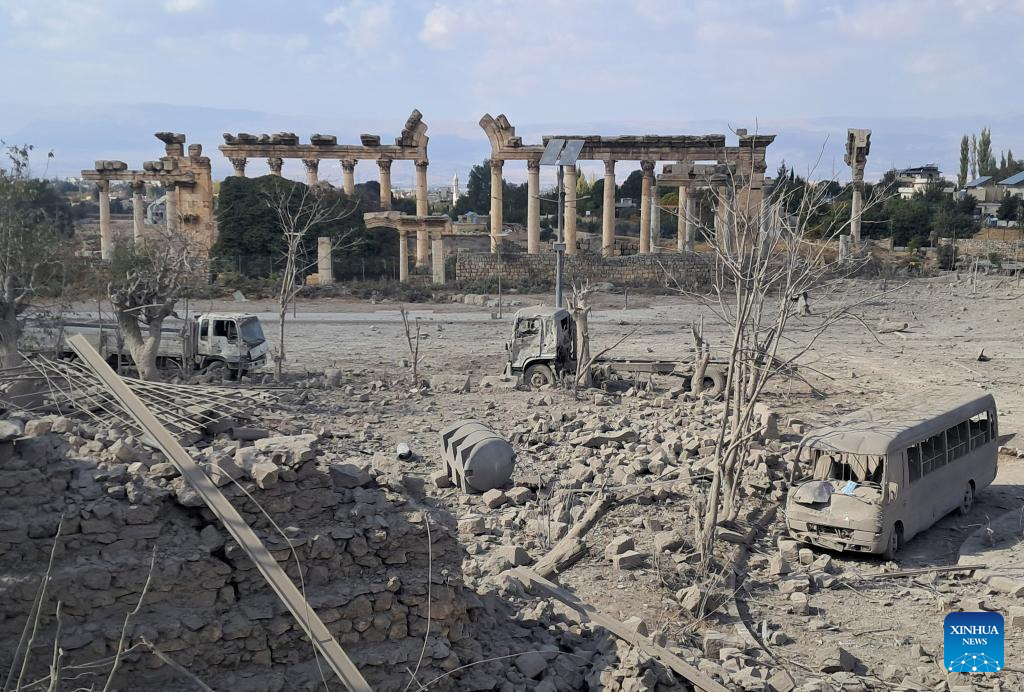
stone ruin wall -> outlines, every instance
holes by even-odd
[[[711,287],[714,279],[714,265],[711,257],[698,253],[685,252],[603,257],[595,253],[565,256],[565,279],[567,286],[577,281],[609,282],[618,286],[649,287],[681,286],[690,289],[705,289]],[[465,282],[486,281],[496,278],[500,268],[502,280],[511,283],[534,283],[549,284],[554,280],[555,253],[530,254],[518,253],[497,255],[489,253],[459,253],[456,262],[456,280]]]
[[[58,434],[47,432],[49,421],[29,422],[26,437],[0,443],[0,554],[6,556],[0,568],[0,670],[8,670],[47,564],[61,512],[65,519],[26,681],[37,680],[47,673],[54,633],[56,600],[62,601],[62,644],[65,667],[114,655],[125,615],[137,604],[156,547],[152,583],[141,610],[127,630],[129,647],[144,638],[216,690],[295,690],[321,687],[309,641],[254,567],[197,496],[158,452],[150,453],[129,438],[57,418]],[[304,569],[305,590],[311,603],[375,690],[401,690],[410,679],[404,668],[416,669],[427,621],[428,545],[424,513],[366,466],[332,463],[329,455],[314,459],[315,436],[300,435],[296,446],[233,449],[234,442],[190,451],[198,461],[214,462],[225,493],[298,584],[298,574],[289,549],[257,507],[226,476],[235,475],[292,539]],[[431,513],[433,583],[430,602],[431,636],[418,677],[428,680],[460,664],[452,646],[479,647],[468,638],[466,606],[460,579],[461,557],[453,526]],[[116,689],[195,689],[191,683],[141,647],[127,657],[115,683]],[[101,685],[110,666],[104,666],[96,684]],[[335,677],[321,660],[328,681]]]
[[[993,253],[999,254],[1003,260],[1024,261],[1024,241],[1015,240],[983,239],[969,238],[956,240],[957,252],[966,256],[987,259]],[[953,241],[948,238],[939,238],[940,245],[948,245]]]

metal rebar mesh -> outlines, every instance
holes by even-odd
[[[55,414],[88,420],[104,427],[117,427],[141,434],[141,430],[96,376],[83,363],[33,356],[17,367],[0,370],[0,406],[37,415]],[[206,428],[227,418],[243,420],[250,418],[254,407],[271,403],[277,398],[266,391],[202,385],[149,382],[123,376],[124,382],[153,412],[163,425],[176,434],[202,434]]]

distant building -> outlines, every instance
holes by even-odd
[[[633,198],[629,198],[623,197],[615,202],[616,209],[631,209],[637,207],[637,203]]]
[[[909,199],[918,193],[922,193],[934,186],[939,185],[943,191],[952,194],[955,190],[955,186],[943,178],[941,172],[936,164],[928,164],[905,169],[898,172],[897,176],[898,192],[901,198]]]
[[[451,200],[453,205],[457,203],[461,195],[459,180],[457,173],[456,172],[453,176],[451,192]]]
[[[1024,172],[1021,172],[1000,181],[996,184],[1000,202],[1006,194],[1017,197],[1024,198]]]
[[[965,184],[965,195],[972,197],[977,201],[978,209],[982,218],[995,215],[1000,203],[1003,194],[999,189],[995,179],[991,176],[981,176]]]

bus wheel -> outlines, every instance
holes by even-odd
[[[554,383],[554,376],[551,369],[547,365],[541,364],[535,364],[526,368],[523,379],[524,383],[532,389],[538,389],[545,385],[549,385]]]
[[[973,507],[975,496],[973,483],[968,483],[966,487],[957,511],[959,515],[963,516],[968,514]]]
[[[888,560],[894,560],[895,556],[902,544],[902,528],[899,524],[895,524],[891,530],[887,547],[884,553],[884,557]]]

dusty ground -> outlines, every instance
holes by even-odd
[[[814,423],[877,401],[937,388],[990,390],[998,401],[1001,433],[1009,446],[1024,424],[1023,287],[1009,279],[983,278],[976,284],[947,276],[885,286],[889,294],[868,298],[883,288],[877,281],[848,281],[847,296],[865,303],[814,343],[801,362],[800,377],[777,383],[770,399],[774,410]],[[831,553],[840,584],[811,593],[811,618],[786,614],[776,583],[765,567],[782,523],[777,521],[753,546],[748,577],[739,593],[741,611],[755,631],[781,628],[793,642],[768,647],[793,672],[814,666],[817,653],[827,645],[842,644],[862,662],[859,672],[883,689],[893,686],[877,680],[886,665],[895,665],[926,689],[941,664],[942,617],[964,599],[979,598],[1006,615],[1015,601],[963,576],[861,582],[856,575],[880,572],[884,562]],[[287,324],[289,370],[314,372],[340,366],[354,384],[407,377],[408,352],[397,305],[338,300],[300,302]],[[437,430],[458,418],[479,417],[506,432],[548,405],[588,412],[590,407],[556,391],[543,403],[535,393],[477,390],[470,394],[432,393],[421,401],[371,407],[353,404],[338,392],[339,425],[366,430],[390,443],[408,441],[423,458],[423,476],[438,468]],[[700,304],[679,297],[635,296],[602,295],[590,321],[595,351],[639,327],[639,331],[617,351],[624,355],[684,356],[689,349],[688,324],[703,312],[713,348],[724,343],[725,331]],[[500,373],[514,306],[497,320],[490,309],[447,304],[408,306],[424,331],[421,373],[481,376]],[[622,618],[640,613],[652,626],[679,633],[678,611],[659,565],[618,573],[594,553],[560,579],[585,599]],[[896,559],[899,568],[955,564],[960,545],[968,534],[1002,512],[1024,505],[1024,461],[1003,456],[996,484],[982,493],[969,517],[950,516],[908,543]],[[643,518],[684,524],[688,509],[670,504],[648,508],[634,505],[613,510],[595,530],[595,546],[621,533],[633,533],[641,546],[650,539]],[[276,344],[278,332],[274,305],[265,302],[192,304],[192,310],[243,310],[260,314],[267,336]],[[839,304],[836,299],[811,295],[812,316],[791,331],[792,348],[801,348],[823,316]],[[1008,665],[1024,669],[1024,636],[1011,630],[1007,635]],[[479,511],[477,506],[452,496],[453,512],[461,517]],[[548,296],[507,296],[525,306],[546,301]],[[543,471],[526,453],[520,473]],[[904,331],[872,334],[872,330],[907,323]],[[1005,689],[1018,689],[1024,678],[1004,678]],[[603,406],[599,413],[614,418],[615,411]],[[990,690],[995,680],[974,681]],[[989,360],[977,360],[982,349]]]

